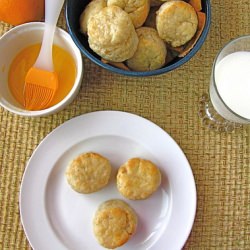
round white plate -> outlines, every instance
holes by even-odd
[[[34,152],[28,163],[22,180],[20,196],[20,210],[22,223],[27,237],[33,249],[38,250],[63,249],[78,250],[104,250],[97,242],[92,231],[92,220],[97,207],[103,202],[109,199],[123,199],[132,206],[137,213],[139,221],[136,234],[123,246],[118,249],[127,250],[144,250],[148,249],[161,250],[180,250],[189,236],[194,220],[196,208],[196,189],[193,175],[189,164],[181,149],[167,133],[155,124],[141,117],[128,113],[116,111],[100,111],[82,115],[66,122],[50,133],[40,144]],[[115,172],[119,166],[132,157],[139,157],[151,160],[160,168],[162,175],[162,185],[149,199],[138,201],[130,201],[121,196],[116,188],[115,179]],[[90,151],[100,153],[109,159],[114,169],[109,185],[100,191],[87,195],[77,193],[70,188],[65,179],[64,173],[69,161],[81,153]]]

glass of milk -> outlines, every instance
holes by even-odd
[[[250,124],[250,36],[242,36],[231,41],[222,48],[215,59],[212,69],[210,84],[209,95],[204,94],[200,102],[200,107],[199,114],[202,118],[204,124],[208,126],[209,128],[221,131],[231,131],[243,124]]]

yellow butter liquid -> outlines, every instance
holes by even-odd
[[[24,107],[24,97],[23,95],[25,82],[25,78],[28,71],[34,64],[36,60],[40,50],[41,44],[35,44],[25,48],[17,54],[10,66],[8,77],[9,88],[12,94],[17,101]],[[69,93],[73,86],[76,76],[76,66],[74,60],[70,54],[65,50],[56,45],[53,45],[53,55],[54,69],[58,75],[58,88],[54,97],[50,105],[50,107],[60,102]]]

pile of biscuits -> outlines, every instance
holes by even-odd
[[[138,220],[136,213],[124,200],[114,199],[105,202],[100,205],[95,214],[93,221],[93,231],[100,245],[106,248],[113,249],[123,245],[135,234]],[[116,177],[116,186],[121,195],[130,200],[140,200],[148,198],[157,190],[161,183],[161,174],[157,166],[149,160],[138,158],[132,158],[119,167]],[[87,152],[78,156],[70,162],[65,172],[66,180],[73,190],[80,193],[87,194],[95,192],[105,187],[109,182],[112,170],[109,160],[103,156],[99,154],[91,152]]]
[[[192,0],[188,1],[176,0],[139,0],[135,1],[125,0],[92,0],[81,13],[80,20],[80,24],[81,32],[88,37],[89,47],[102,58],[103,62],[109,63],[116,66],[135,71],[146,71],[158,69],[166,65],[177,56],[182,57],[186,55],[193,47],[201,33],[203,27],[205,14],[201,12],[201,0]]]

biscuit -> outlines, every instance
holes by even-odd
[[[132,58],[128,59],[126,62],[128,67],[133,70],[138,71],[146,71],[158,69],[162,67],[165,63],[167,52],[166,46],[162,39],[159,36],[156,30],[152,28],[148,27],[141,27],[136,30],[139,39],[139,43],[136,51]]]
[[[157,12],[156,17],[156,27],[160,37],[166,42],[170,44],[173,47],[177,47],[183,45],[189,41],[195,34],[197,29],[198,23],[197,13],[191,5],[183,1],[172,1],[162,4]]]
[[[107,6],[107,0],[92,0],[86,7],[83,11],[81,15],[80,16],[80,31],[86,35],[87,33],[87,25],[90,18],[96,14],[102,9]]]
[[[121,200],[108,200],[100,205],[98,209],[95,214],[93,221],[93,230],[96,237],[100,245],[104,246],[106,248],[113,249],[123,245],[133,236],[136,231],[137,223],[138,220],[135,212],[128,204]]]
[[[68,184],[77,192],[85,194],[95,192],[106,186],[109,180],[111,173],[111,166],[109,160],[99,154],[95,153],[85,153],[80,155],[71,161],[68,166],[65,173]]]
[[[115,6],[109,6],[104,8],[97,14],[90,19],[88,23],[88,39],[90,48],[104,59],[114,62],[122,62],[133,56],[136,50],[138,43],[138,38],[136,33],[132,22],[128,14],[119,7]]]
[[[128,13],[136,29],[137,28],[141,26],[142,26],[146,19],[149,12],[150,6],[150,0],[135,0],[137,1],[126,0],[120,1],[122,0],[107,0],[107,6],[113,6],[111,5],[117,6],[121,8],[126,12]]]
[[[151,161],[143,159],[137,158],[133,158],[129,160],[119,168],[117,176],[117,187],[119,192],[125,197],[129,199],[134,200],[146,199],[155,192],[160,185],[161,181],[161,174],[159,170]]]

